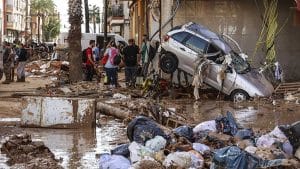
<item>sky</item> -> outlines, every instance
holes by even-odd
[[[68,24],[69,26],[68,19],[68,0],[53,0],[56,6],[59,13],[60,13],[61,23],[61,27],[60,31],[63,32],[67,32],[68,30]],[[103,6],[103,0],[88,0],[90,5],[96,5],[100,7],[101,10]]]

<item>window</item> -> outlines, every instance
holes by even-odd
[[[188,39],[185,43],[185,47],[186,46],[191,49],[198,53],[204,53],[205,50],[207,46],[207,42],[204,40],[198,37],[194,36],[192,36],[192,37]]]
[[[173,35],[172,36],[173,39],[179,42],[183,42],[184,40],[189,34],[185,32],[178,32],[180,33],[176,33]]]

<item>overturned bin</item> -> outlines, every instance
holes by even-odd
[[[95,99],[77,98],[73,98],[51,97],[23,97],[22,102],[22,108],[21,127],[34,127],[57,128],[90,128],[95,126]]]

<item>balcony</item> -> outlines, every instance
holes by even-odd
[[[124,12],[123,8],[124,10],[124,5],[122,4],[119,4],[115,5],[111,5],[108,9],[108,17],[124,17]]]

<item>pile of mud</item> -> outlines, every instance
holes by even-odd
[[[45,146],[43,142],[39,141],[32,141],[31,136],[27,134],[24,134],[20,135],[15,135],[8,138],[6,142],[2,145],[1,149],[1,153],[6,154],[9,159],[7,162],[8,165],[13,167],[18,166],[17,168],[22,168],[22,166],[27,166],[24,168],[28,169],[45,168],[57,169],[61,169],[63,168],[59,165],[59,161],[55,159],[55,158],[54,154],[50,151],[48,147]]]

